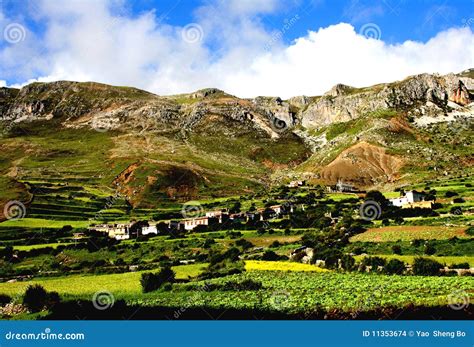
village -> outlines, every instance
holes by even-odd
[[[296,204],[291,201],[287,201],[281,204],[260,208],[250,211],[235,213],[229,213],[228,209],[220,209],[203,212],[198,215],[191,218],[175,219],[163,221],[131,221],[128,223],[93,224],[87,229],[90,231],[100,232],[116,240],[125,240],[142,236],[148,236],[159,235],[161,231],[160,225],[165,227],[173,232],[181,233],[192,232],[204,227],[213,227],[218,226],[220,230],[229,230],[238,223],[245,223],[251,221],[259,221],[263,222],[280,218],[287,218],[297,210],[305,211],[305,204]],[[434,201],[426,199],[426,194],[414,190],[405,192],[402,191],[400,197],[389,199],[390,205],[402,208],[415,208],[432,209]],[[327,186],[325,190],[329,193],[357,194],[364,197],[365,192],[358,189],[354,186],[340,180],[333,186]],[[305,186],[305,181],[292,181],[285,186],[295,189]],[[337,218],[333,218],[330,213],[325,215],[333,219],[333,223],[337,221]]]

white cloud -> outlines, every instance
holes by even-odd
[[[170,26],[158,20],[158,13],[150,12],[135,16],[128,15],[120,0],[72,1],[66,3],[49,0],[45,0],[37,6],[35,15],[47,28],[41,39],[28,32],[26,41],[0,48],[0,78],[10,80],[14,77],[21,82],[62,80],[95,81],[117,85],[131,85],[160,94],[183,93],[206,87],[218,87],[238,96],[277,95],[284,97],[321,94],[337,83],[363,86],[400,79],[408,75],[424,72],[456,72],[474,66],[474,35],[470,28],[454,28],[440,33],[426,43],[408,41],[397,45],[389,45],[379,40],[369,39],[358,34],[351,25],[342,23],[312,31],[288,45],[275,41],[275,32],[268,31],[260,20],[260,14],[277,12],[281,3],[276,0],[254,1],[230,1],[216,0],[197,10],[195,20],[202,28],[202,37],[194,43],[183,41],[182,27]]]

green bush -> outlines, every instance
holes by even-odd
[[[277,248],[281,246],[281,243],[277,240],[275,240],[270,246],[270,248]]]
[[[463,214],[462,209],[461,207],[457,206],[453,206],[452,208],[451,206],[450,213],[456,215],[461,215]]]
[[[144,293],[151,292],[160,289],[164,285],[168,283],[172,284],[175,280],[175,274],[173,270],[169,267],[165,267],[160,270],[160,272],[156,274],[152,273],[144,273],[142,274],[140,282]]]
[[[341,265],[342,269],[347,270],[345,271],[350,271],[354,269],[355,262],[355,258],[349,255],[345,254],[344,254],[341,259]]]
[[[455,198],[453,199],[453,203],[464,203],[466,202],[464,198],[460,197],[459,198]]]
[[[385,265],[384,269],[385,273],[390,274],[402,274],[405,270],[406,269],[405,264],[404,262],[397,259],[392,259]]]
[[[402,253],[402,251],[401,246],[397,245],[393,245],[391,248],[393,253],[397,255],[401,255]]]
[[[431,243],[427,243],[424,248],[424,254],[428,255],[432,255],[436,253],[436,249]]]
[[[386,261],[384,258],[378,257],[374,256],[376,257],[366,257],[362,259],[361,265],[364,270],[365,270],[365,268],[369,266],[371,267],[371,271],[375,272],[378,271],[378,267],[385,267],[386,263]]]
[[[462,263],[449,265],[451,266],[448,266],[452,269],[470,269],[470,264],[466,262]]]
[[[263,255],[262,258],[262,260],[269,261],[275,261],[279,259],[279,257],[275,252],[270,250],[266,250]]]
[[[418,257],[414,259],[413,268],[413,274],[417,275],[430,276],[435,276],[440,274],[440,270],[444,267],[443,266],[442,264],[434,260],[426,258]]]
[[[469,226],[471,227],[468,227],[465,231],[466,234],[469,235],[474,236],[474,226]]]

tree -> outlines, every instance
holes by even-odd
[[[384,269],[385,273],[390,274],[401,274],[405,271],[406,267],[404,262],[397,259],[392,259],[385,265]]]
[[[152,273],[144,273],[142,274],[140,282],[144,293],[154,291],[161,288],[164,284],[169,283],[175,283],[175,273],[170,267],[166,266],[160,270],[160,272],[156,274]]]
[[[28,286],[23,297],[23,304],[27,307],[29,311],[34,312],[39,312],[46,308],[51,308],[60,301],[58,293],[54,292],[49,293],[40,285],[37,284]]]
[[[389,200],[385,198],[385,197],[380,191],[374,190],[372,190],[368,192],[365,197],[365,201],[374,201],[378,203],[382,209],[383,210],[385,210],[389,205]]]
[[[270,250],[266,250],[263,255],[262,258],[262,260],[271,261],[275,261],[279,259],[279,257],[275,252]]]
[[[241,203],[237,201],[237,203],[236,201],[233,205],[229,210],[229,214],[230,213],[232,214],[241,212]]]
[[[434,276],[439,275],[440,271],[443,267],[443,265],[436,261],[431,259],[419,257],[418,257],[414,259],[413,268],[413,274],[417,275]]]

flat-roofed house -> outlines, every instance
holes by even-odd
[[[156,224],[151,224],[148,226],[143,226],[141,231],[142,235],[156,234],[157,236],[158,232]]]
[[[392,205],[395,206],[399,207],[403,207],[406,205],[412,205],[421,202],[425,201],[425,194],[412,190],[413,191],[409,191],[405,192],[404,196],[400,196],[399,198],[394,198],[389,200]],[[420,206],[412,206],[415,207],[422,207]]]
[[[209,225],[209,217],[205,216],[206,217],[201,217],[190,219],[186,219],[182,221],[184,224],[184,229],[190,231],[188,230],[192,230],[196,227],[200,225]]]

